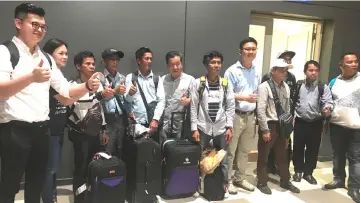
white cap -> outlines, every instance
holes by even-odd
[[[282,68],[289,68],[289,64],[288,64],[283,60],[285,59],[275,59],[272,63],[271,69],[275,67]]]

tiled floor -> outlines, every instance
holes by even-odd
[[[304,181],[303,179],[301,183],[293,183],[301,189],[301,194],[294,194],[287,191],[284,191],[277,185],[278,177],[271,175],[272,182],[268,183],[273,193],[272,195],[264,195],[258,190],[252,193],[239,189],[238,195],[231,196],[223,201],[221,202],[230,203],[263,203],[261,202],[274,203],[286,202],[293,203],[350,203],[354,202],[347,196],[347,191],[344,189],[339,189],[331,191],[324,191],[321,186],[332,180],[332,163],[328,162],[319,162],[314,174],[319,183],[318,185],[311,185]],[[63,186],[58,188],[59,197],[59,203],[72,203],[73,201],[71,189],[71,186]],[[179,203],[183,203],[187,202],[192,203],[197,203],[208,202],[204,199],[200,197],[196,199],[191,198],[172,200],[166,201],[160,198],[160,202]],[[253,171],[256,167],[256,163],[249,163],[249,170],[246,170],[250,180],[255,184],[255,175]],[[23,203],[23,190],[17,196],[15,203]]]

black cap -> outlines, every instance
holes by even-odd
[[[105,49],[102,54],[102,58],[104,59],[114,55],[116,55],[120,58],[123,58],[124,57],[124,53],[122,51],[118,51],[118,50],[111,48],[107,48],[109,49]]]
[[[285,51],[278,56],[279,59],[286,57],[284,56],[288,56],[292,59],[296,54],[295,52],[286,50],[287,51]]]

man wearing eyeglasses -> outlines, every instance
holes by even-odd
[[[15,8],[14,22],[16,27],[17,33],[13,39],[0,46],[0,98],[6,98],[4,104],[4,113],[1,114],[0,120],[6,122],[1,129],[2,138],[1,155],[2,171],[1,169],[0,200],[1,203],[13,203],[15,198],[16,193],[18,193],[22,177],[25,171],[25,203],[39,203],[41,190],[44,182],[49,150],[49,131],[47,123],[49,111],[49,90],[50,86],[54,89],[62,96],[67,98],[71,98],[83,95],[90,91],[97,90],[100,84],[96,73],[85,83],[71,86],[56,66],[54,59],[40,50],[38,44],[43,38],[48,28],[45,23],[45,12],[42,8],[30,3],[23,3]]]
[[[248,37],[240,42],[239,50],[240,58],[237,62],[227,69],[225,76],[229,82],[229,84],[234,92],[236,104],[235,111],[235,115],[233,123],[232,138],[229,145],[228,152],[229,173],[228,171],[229,183],[228,190],[229,194],[237,194],[237,189],[234,185],[242,188],[248,191],[254,191],[255,187],[247,181],[245,172],[247,167],[248,155],[253,145],[255,145],[256,137],[255,113],[257,97],[257,90],[260,83],[260,77],[256,74],[256,70],[253,61],[255,59],[257,52],[257,42],[253,37]],[[232,165],[235,161],[237,166],[233,177],[232,175]]]

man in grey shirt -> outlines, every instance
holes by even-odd
[[[258,107],[257,108],[257,117],[259,125],[258,153],[257,168],[257,172],[258,182],[257,187],[263,194],[271,194],[272,192],[267,185],[268,178],[267,169],[268,156],[271,148],[273,148],[275,152],[276,163],[280,171],[280,185],[281,187],[294,193],[298,193],[301,191],[290,182],[290,174],[287,159],[286,150],[288,146],[289,137],[280,135],[279,123],[274,99],[270,85],[267,80],[259,86],[259,90],[257,100]],[[280,104],[282,108],[286,113],[290,113],[290,89],[284,81],[287,74],[288,64],[282,59],[277,59],[273,65],[271,72],[272,76],[269,82],[275,86],[275,91],[277,92]]]
[[[215,148],[218,150],[222,149],[226,151],[232,136],[232,130],[235,111],[235,103],[234,94],[226,79],[220,77],[219,73],[222,66],[223,59],[223,55],[215,50],[204,55],[203,62],[207,69],[207,75],[195,80],[192,86],[191,97],[191,128],[193,135],[192,135],[195,141],[200,143],[202,149]],[[226,196],[228,196],[227,188],[228,184],[228,172],[227,157],[225,156],[221,163],[221,169],[223,173],[223,184]]]
[[[320,66],[318,62],[311,60],[305,63],[304,68],[304,72],[306,76],[306,81],[297,81],[297,86],[294,105],[295,105],[295,121],[294,132],[293,155],[293,161],[295,172],[293,176],[294,181],[299,182],[301,181],[302,175],[305,180],[311,184],[317,184],[316,180],[312,175],[313,171],[316,167],[319,148],[321,140],[321,134],[323,123],[323,118],[329,116],[331,112],[331,107],[333,107],[333,102],[331,92],[327,85],[323,84],[324,85],[319,84],[318,78],[320,69]]]
[[[190,96],[190,90],[191,86],[194,81],[194,77],[183,72],[183,66],[182,61],[183,57],[181,53],[177,51],[171,51],[166,54],[166,61],[168,69],[170,73],[163,76],[163,83],[165,94],[165,109],[163,115],[163,130],[164,136],[168,138],[180,138],[182,130],[187,131],[185,129],[181,129],[183,121],[185,123],[184,128],[187,126],[190,128],[190,120],[188,115],[190,114],[189,109],[189,105],[191,101]],[[171,127],[171,123],[172,113],[180,113],[178,114],[174,114],[173,122],[173,126]],[[188,119],[184,120],[185,115]],[[188,129],[188,134],[191,132]]]

